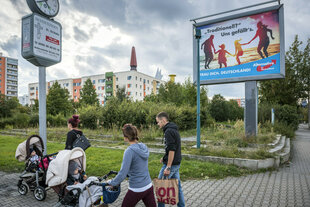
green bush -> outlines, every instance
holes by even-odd
[[[286,123],[280,122],[276,122],[274,126],[274,130],[275,132],[290,138],[294,138],[295,136],[295,127],[291,125],[287,125]]]
[[[13,122],[13,118],[2,118],[4,119],[0,119],[0,128],[3,129],[7,127],[5,126],[13,126],[14,120]]]
[[[98,126],[99,117],[98,108],[97,106],[88,106],[80,110],[80,115],[79,119],[81,120],[81,126],[87,128],[92,129],[96,129]]]
[[[35,127],[33,128],[38,127],[39,123],[39,115],[37,114],[32,114],[30,115],[29,126],[31,127]]]
[[[57,127],[66,126],[67,120],[64,116],[65,115],[59,114],[54,116],[49,114],[47,116],[47,126],[50,127]]]
[[[14,114],[14,115],[12,119],[13,119],[13,125],[18,128],[27,128],[29,124],[30,118],[28,114],[22,113],[18,113]]]
[[[281,122],[292,127],[295,131],[298,127],[299,121],[298,111],[297,113],[297,108],[293,106],[288,105],[284,105],[282,106],[277,106],[275,109],[275,119],[279,122]]]

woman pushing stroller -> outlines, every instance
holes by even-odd
[[[148,162],[149,152],[147,146],[139,141],[138,135],[138,131],[136,127],[130,124],[125,124],[122,129],[124,137],[124,141],[128,142],[130,146],[125,150],[123,157],[123,161],[120,170],[115,178],[108,182],[109,185],[116,186],[120,184],[128,175],[129,177],[129,185],[127,194],[126,194],[122,203],[122,207],[128,207],[135,206],[141,199],[144,203],[146,207],[155,207],[156,205],[153,189],[153,187],[148,168]]]

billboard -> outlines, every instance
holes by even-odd
[[[197,50],[199,49],[200,84],[210,84],[223,83],[240,82],[250,80],[258,80],[284,78],[285,74],[284,55],[283,8],[282,5],[279,5],[259,10],[248,12],[227,17],[199,23],[193,25],[195,29],[200,29],[201,33],[201,38],[198,45],[196,40],[193,41],[194,51],[194,82],[196,81],[197,73],[197,61],[198,63]]]

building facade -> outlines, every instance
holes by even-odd
[[[97,94],[100,105],[104,105],[105,101],[116,95],[116,91],[121,88],[125,88],[126,96],[135,101],[142,101],[145,96],[152,94],[157,94],[160,84],[164,83],[164,81],[137,71],[137,63],[136,59],[135,50],[133,46],[131,57],[130,70],[121,72],[106,72],[105,74],[101,74],[90,76],[85,76],[80,78],[56,80],[48,82],[46,88],[48,93],[49,88],[57,81],[62,87],[68,89],[70,96],[75,102],[79,101],[80,97],[80,92],[87,79],[90,79],[93,84]],[[28,86],[28,93],[31,105],[33,104],[35,99],[38,99],[38,83],[30,83]]]
[[[13,58],[5,57],[0,54],[0,93],[5,95],[9,97],[18,97],[18,60]]]

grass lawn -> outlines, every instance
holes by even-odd
[[[189,179],[201,179],[214,178],[218,179],[230,176],[239,176],[256,172],[258,172],[230,165],[224,165],[216,163],[206,162],[188,159],[183,159],[181,165],[180,174],[182,180]],[[120,170],[124,150],[115,150],[91,147],[86,151],[87,161],[87,169],[86,171],[88,175],[101,176],[112,170]],[[22,172],[24,168],[24,162],[18,162],[15,158],[15,152],[19,143],[23,142],[26,138],[19,138],[15,136],[10,136],[0,135],[0,171],[13,172]],[[149,170],[152,178],[157,177],[158,173],[161,168],[161,164],[159,162],[161,155],[151,154],[149,158]],[[53,153],[58,151],[64,149],[64,144],[53,143],[47,142],[48,153]]]

